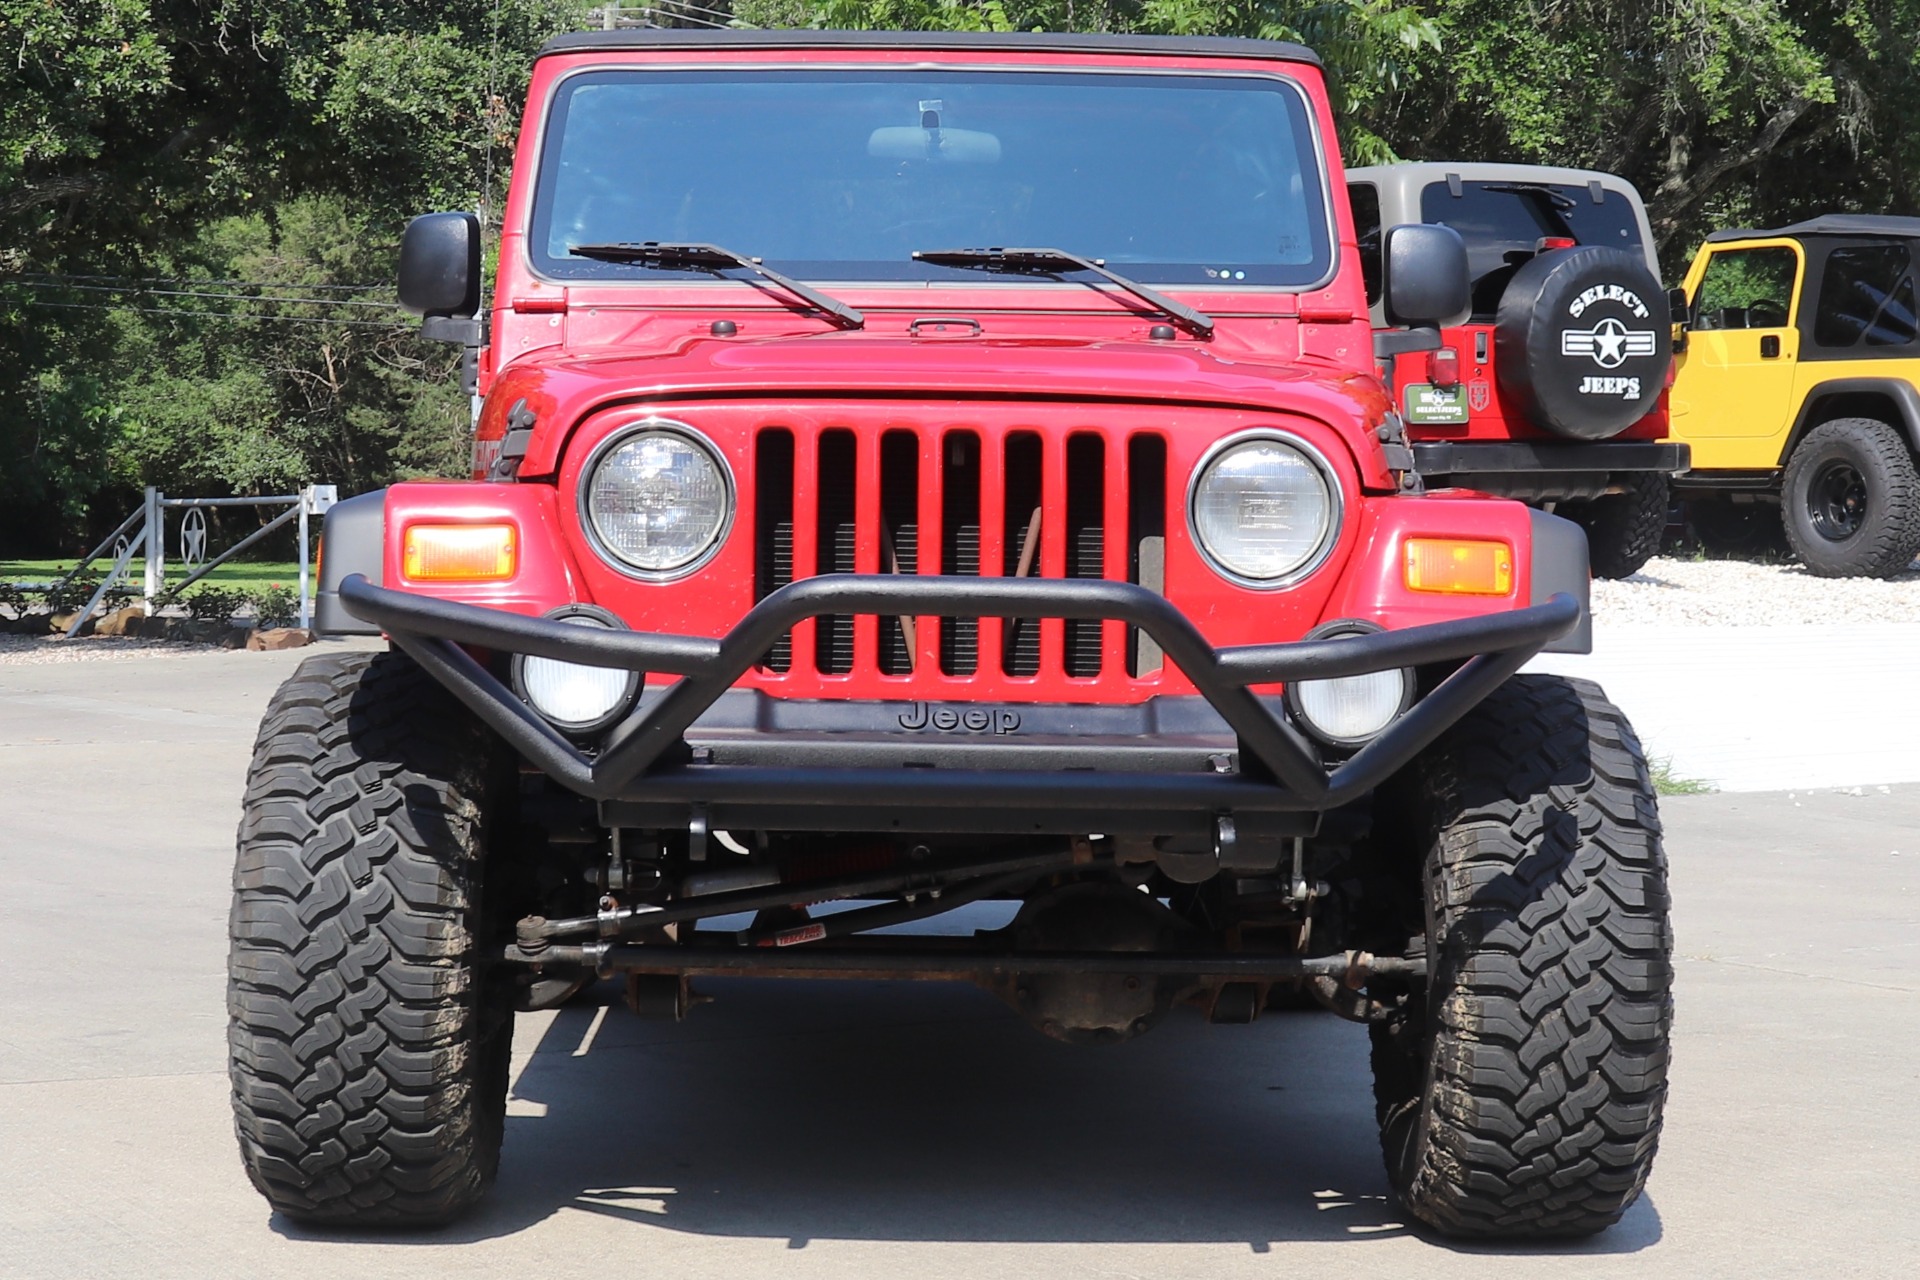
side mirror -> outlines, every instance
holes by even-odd
[[[1436,223],[1394,225],[1385,232],[1382,251],[1382,284],[1385,319],[1393,327],[1434,328],[1468,314],[1471,304],[1471,279],[1466,246],[1461,236],[1451,228]]]
[[[1684,352],[1687,348],[1687,340],[1692,317],[1690,311],[1689,300],[1684,289],[1674,288],[1667,291],[1671,319],[1674,327],[1673,331],[1672,350],[1676,355]]]
[[[431,339],[477,343],[482,271],[481,233],[479,219],[471,213],[435,213],[414,218],[407,226],[401,248],[398,277],[398,292],[402,307],[424,318],[422,334]]]

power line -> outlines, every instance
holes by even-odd
[[[384,322],[275,315],[248,315],[231,312],[184,310],[172,308],[154,308],[104,303],[63,303],[29,299],[28,305],[44,308],[131,312],[172,317],[221,319],[239,323],[270,322],[392,330],[405,328],[405,321]]]
[[[360,292],[393,291],[393,284],[293,284],[286,281],[251,281],[235,279],[215,279],[140,277],[104,274],[19,272],[0,277],[4,281],[120,281],[135,285],[192,286],[215,286],[255,288],[296,288],[311,292]]]
[[[29,288],[84,292],[125,293],[154,297],[162,296],[241,301],[276,302],[324,307],[397,309],[398,303],[346,299],[314,298],[286,295],[246,294],[223,292],[146,288],[107,285],[60,283],[46,281],[23,280],[14,282]]]

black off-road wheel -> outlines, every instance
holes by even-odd
[[[1535,1240],[1592,1234],[1615,1222],[1641,1193],[1655,1153],[1665,1097],[1671,1010],[1671,938],[1665,862],[1654,792],[1642,752],[1629,724],[1593,684],[1546,675],[1514,678],[1419,759],[1400,794],[1417,846],[1402,854],[1421,867],[1430,974],[1402,1022],[1372,1028],[1377,1112],[1390,1182],[1408,1213],[1447,1236]]]
[[[1564,503],[1557,512],[1583,526],[1588,538],[1590,566],[1594,576],[1605,579],[1622,579],[1637,573],[1660,548],[1668,519],[1670,492],[1666,475],[1653,472],[1626,472],[1621,482],[1623,492],[1588,501]]]
[[[295,1220],[321,1224],[426,1226],[448,1222],[476,1203],[495,1178],[502,1139],[512,1023],[510,997],[475,961],[491,932],[482,888],[510,774],[496,742],[426,674],[400,653],[355,653],[309,658],[276,693],[263,720],[252,758],[238,839],[229,961],[230,1069],[237,1136],[247,1174],[274,1209]]]
[[[1816,427],[1796,446],[1786,469],[1782,502],[1783,521],[1789,543],[1810,574],[1826,577],[1889,577],[1907,568],[1920,550],[1920,474],[1906,442],[1893,426],[1869,418],[1836,419]]]

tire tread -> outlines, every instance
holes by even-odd
[[[365,652],[309,658],[273,697],[256,738],[237,843],[228,985],[230,1071],[236,1132],[247,1175],[277,1211],[303,1221],[424,1225],[450,1221],[483,1195],[497,1170],[510,1016],[481,997],[472,959],[494,747],[482,728],[403,655]]]
[[[1425,1069],[1382,1030],[1374,1031],[1376,1092],[1390,1177],[1412,1215],[1449,1236],[1542,1239],[1592,1234],[1615,1222],[1642,1190],[1656,1150],[1666,1090],[1672,967],[1665,857],[1653,788],[1632,727],[1589,681],[1522,675],[1509,682],[1422,758],[1417,797],[1433,839],[1425,854],[1431,964]]]

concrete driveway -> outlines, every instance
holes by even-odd
[[[304,654],[193,654],[0,670],[0,1276],[651,1276],[1167,1276],[1912,1275],[1920,1239],[1911,1193],[1920,1165],[1920,786],[1852,794],[1722,794],[1666,802],[1681,954],[1670,1125],[1647,1195],[1620,1226],[1591,1242],[1514,1253],[1453,1247],[1408,1230],[1388,1202],[1374,1142],[1364,1034],[1331,1018],[1292,1014],[1233,1029],[1177,1018],[1134,1044],[1101,1052],[1046,1042],[984,994],[947,985],[703,983],[718,1000],[677,1027],[589,1006],[521,1020],[503,1176],[484,1212],[438,1235],[343,1237],[304,1233],[273,1218],[242,1178],[227,1118],[223,997],[227,887],[241,775],[256,719],[272,687]]]

